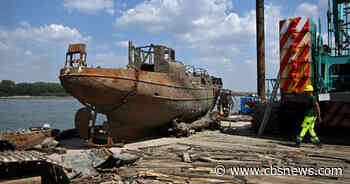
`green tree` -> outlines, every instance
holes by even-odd
[[[15,91],[15,89],[16,85],[14,81],[8,80],[2,80],[0,84],[0,89],[1,95],[8,96],[14,95]]]
[[[31,83],[20,83],[16,84],[12,81],[8,80],[3,80],[0,84],[0,96],[15,96],[13,95],[20,96],[70,96],[65,91],[62,86],[58,83],[37,82]]]

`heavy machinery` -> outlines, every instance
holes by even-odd
[[[291,18],[280,21],[279,27],[280,33],[280,72],[279,70],[281,100],[277,103],[274,102],[268,128],[273,129],[284,129],[290,131],[299,127],[302,120],[304,111],[305,95],[304,90],[307,85],[311,85],[315,88],[314,95],[318,96],[318,100],[321,108],[322,126],[329,128],[334,127],[341,128],[350,127],[350,18],[350,0],[329,0],[328,4],[327,21],[328,43],[324,45],[323,38],[324,35],[321,30],[321,22],[319,19],[318,28],[310,18],[304,17]],[[255,116],[255,123],[256,127],[260,127],[261,117],[262,113],[257,106]],[[264,104],[260,104],[260,109],[264,109]]]
[[[218,112],[218,118],[222,120],[229,120],[228,116],[231,116],[233,108],[235,104],[236,97],[241,97],[241,106],[251,106],[255,105],[258,101],[258,100],[253,93],[245,92],[233,91],[229,89],[220,89],[219,93],[219,97],[216,104]],[[241,111],[238,113],[249,113],[247,112],[242,112],[242,107],[241,107]]]

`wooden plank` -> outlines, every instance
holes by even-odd
[[[18,183],[25,184],[41,184],[41,178],[40,176],[36,176],[36,177],[23,178],[19,179],[9,180],[4,181],[0,181],[0,184],[20,184]]]

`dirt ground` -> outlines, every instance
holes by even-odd
[[[158,138],[153,138],[146,140],[127,144],[122,148],[111,148],[110,150],[115,153],[129,153],[137,155],[141,157],[137,162],[117,168],[113,168],[96,177],[81,178],[73,180],[72,183],[128,183],[132,184],[145,183],[277,183],[317,183],[321,184],[326,183],[350,183],[350,147],[345,140],[341,141],[345,144],[327,144],[327,138],[321,137],[321,140],[325,140],[326,144],[321,148],[316,147],[309,143],[304,143],[301,148],[295,148],[292,139],[270,136],[259,138],[249,129],[251,123],[247,122],[222,122],[223,130],[207,131],[199,132],[189,137],[183,138],[168,137]],[[251,170],[244,171],[243,168],[250,168]],[[77,152],[72,146],[72,151]],[[260,169],[258,173],[256,169]]]

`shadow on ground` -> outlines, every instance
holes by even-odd
[[[317,126],[315,129],[317,135],[323,144],[342,145],[346,146],[350,146],[350,141],[349,143],[350,137],[349,130],[341,128],[331,128],[327,127]],[[258,137],[256,131],[252,127],[251,122],[221,122],[221,132],[225,134],[234,135],[245,136],[257,138]],[[267,132],[260,138],[266,139],[284,141],[292,141],[293,143],[281,143],[281,145],[290,146],[294,147],[294,142],[301,128],[298,130],[286,131],[276,132],[278,131],[271,132]],[[311,143],[310,136],[308,133],[304,138],[303,143]]]

